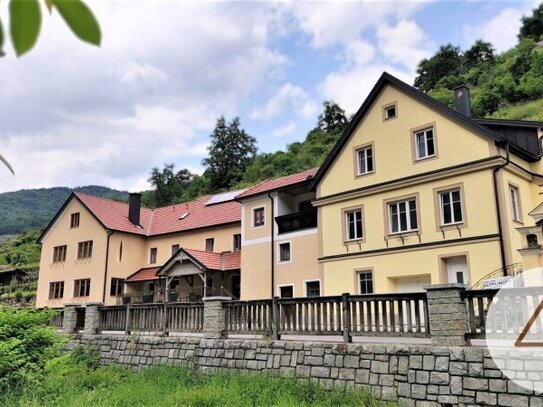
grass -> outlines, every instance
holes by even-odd
[[[505,107],[499,110],[489,117],[496,118],[515,120],[524,120],[543,121],[543,99]]]
[[[313,406],[375,406],[384,405],[377,401],[364,389],[341,389],[327,390],[320,386],[307,380],[299,380],[262,374],[230,374],[223,372],[207,375],[195,373],[186,368],[165,366],[152,368],[136,373],[120,367],[100,367],[96,369],[81,368],[75,369],[65,367],[65,363],[60,363],[57,367],[51,366],[42,385],[31,389],[25,389],[23,394],[0,396],[0,405],[8,407],[23,406],[71,406],[121,407],[136,406],[163,407],[178,406],[210,407],[217,406],[294,406],[298,407]]]

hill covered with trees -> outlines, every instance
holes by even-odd
[[[127,199],[128,193],[100,186],[86,186],[73,189],[62,187],[22,190],[14,192],[0,193],[0,202],[0,235],[20,233],[27,229],[42,228],[49,222],[68,197],[72,191],[81,192],[116,199]]]

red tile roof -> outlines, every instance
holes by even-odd
[[[279,178],[275,179],[269,179],[261,182],[237,196],[236,198],[240,199],[279,189],[311,180],[317,172],[318,168],[314,168],[302,172]]]
[[[241,222],[241,205],[235,201],[224,202],[212,205],[204,205],[212,196],[205,196],[190,202],[154,209],[141,208],[140,227],[133,225],[128,219],[128,204],[77,192],[76,195],[100,221],[108,229],[147,236],[152,236],[169,233],[186,231],[206,227],[237,222]],[[184,213],[189,213],[185,218],[179,219]]]
[[[240,265],[241,258],[240,251],[233,252],[217,253],[185,248],[184,250],[191,256],[207,268],[211,270],[225,271],[234,270],[239,270],[241,266]]]
[[[155,267],[151,268],[143,268],[139,270],[135,273],[130,276],[126,279],[126,282],[132,282],[151,281],[156,280],[159,278],[156,274],[159,268],[158,267]]]

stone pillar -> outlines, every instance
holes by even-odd
[[[203,332],[205,338],[214,339],[221,338],[226,327],[225,315],[225,311],[223,307],[223,302],[232,300],[228,297],[204,297],[204,313]]]
[[[432,345],[441,346],[466,346],[465,334],[468,332],[469,322],[466,303],[461,294],[466,288],[465,284],[452,283],[433,285],[424,287],[427,292],[428,307],[430,328]]]
[[[100,315],[99,311],[99,307],[103,305],[102,303],[86,303],[85,317],[84,334],[94,334],[98,333],[99,327]]]
[[[76,313],[76,309],[78,305],[74,304],[65,304],[63,317],[63,321],[62,328],[64,333],[71,334],[75,332],[77,318]]]

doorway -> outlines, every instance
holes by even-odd
[[[469,278],[467,266],[467,260],[466,256],[455,256],[444,259],[447,276],[447,283],[458,283],[462,284],[469,285]]]
[[[240,275],[235,275],[231,276],[231,292],[233,296],[237,299],[241,298],[240,297]]]

